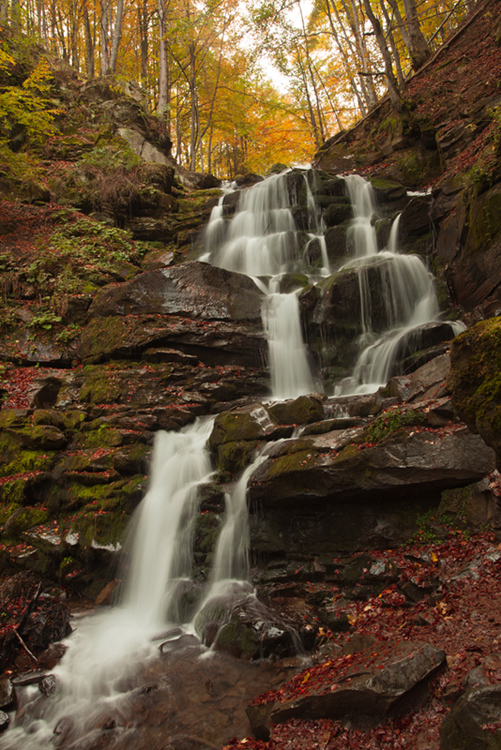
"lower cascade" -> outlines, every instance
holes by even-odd
[[[67,744],[91,738],[93,730],[109,712],[126,712],[127,692],[124,686],[128,678],[158,656],[158,642],[164,640],[167,647],[188,634],[196,642],[194,625],[212,601],[226,600],[230,608],[239,598],[252,596],[252,588],[248,584],[248,539],[246,483],[253,466],[243,475],[233,494],[226,497],[226,511],[215,552],[214,563],[205,592],[198,591],[191,577],[193,527],[198,508],[198,492],[200,485],[209,480],[212,471],[206,444],[214,421],[208,418],[176,433],[159,432],[156,437],[149,490],[133,516],[126,546],[129,570],[125,577],[122,603],[106,612],[80,618],[75,632],[67,642],[67,653],[52,673],[57,685],[57,693],[50,701],[41,697],[37,686],[25,690],[23,715],[1,740],[1,748],[27,750],[53,747],[54,737],[59,738]],[[191,605],[182,607],[183,593]]]

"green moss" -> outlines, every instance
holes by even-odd
[[[94,448],[116,447],[122,444],[122,435],[118,429],[102,424],[98,428],[85,435],[82,435],[82,446],[88,449]]]
[[[7,519],[5,527],[6,534],[15,538],[27,530],[33,527],[43,523],[48,520],[48,515],[47,511],[38,508],[26,507],[16,509],[8,519]]]
[[[21,507],[17,502],[11,502],[6,504],[2,501],[0,505],[0,523],[1,525],[5,524],[7,520],[15,511]]]
[[[386,412],[376,418],[367,428],[359,440],[359,442],[379,442],[383,440],[403,428],[427,424],[427,416],[420,410],[411,409],[406,411],[402,411],[397,408]]]
[[[213,430],[209,439],[209,443],[212,449],[216,449],[220,445],[224,443],[237,442],[244,440],[248,441],[260,439],[263,433],[263,427],[252,412],[247,411],[243,412],[225,412],[217,415],[214,424]]]
[[[307,276],[303,274],[297,273],[288,273],[280,276],[280,293],[289,293],[297,289],[301,289],[309,285],[309,280]]]
[[[242,654],[248,658],[252,658],[258,648],[259,642],[259,635],[248,625],[240,622],[233,616],[232,620],[221,628],[218,634],[216,642],[217,647],[226,651],[235,652],[236,656]]]
[[[0,486],[0,499],[3,504],[12,504],[17,507],[24,504],[25,491],[27,484],[24,479],[17,479],[13,478],[6,481]]]
[[[0,411],[0,430],[23,428],[27,423],[26,414],[24,410],[7,409]]]
[[[70,410],[62,413],[62,417],[64,428],[68,430],[73,431],[79,428],[81,424],[85,422],[87,418],[87,414],[85,412],[77,410]]]
[[[447,385],[452,394],[454,405],[459,415],[473,432],[479,432],[487,444],[495,449],[498,459],[498,464],[501,460],[501,319],[497,317],[478,323],[454,339],[451,349],[451,368],[447,381]]]
[[[308,396],[301,396],[291,402],[278,402],[268,407],[268,410],[271,416],[278,424],[293,425],[300,425],[309,424],[313,422],[320,421],[324,416],[323,406],[319,401]]]
[[[475,198],[470,205],[469,222],[469,229],[466,244],[466,250],[471,254],[476,254],[486,249],[486,248],[501,231],[501,187],[497,186],[490,190]]]
[[[316,465],[318,460],[318,453],[313,449],[302,450],[292,454],[288,454],[274,459],[268,471],[269,478],[285,474],[289,474],[293,472],[302,472],[307,471]]]
[[[197,514],[195,525],[195,549],[205,554],[212,553],[216,545],[221,525],[221,520],[218,514],[208,512]]]
[[[5,477],[35,471],[49,471],[53,468],[55,452],[43,452],[28,450],[21,450],[17,458],[4,465],[0,465],[0,477]]]
[[[85,547],[91,547],[93,542],[103,546],[115,545],[120,542],[123,538],[128,519],[126,515],[121,513],[99,512],[101,513],[86,513],[82,514],[75,519],[73,523],[73,530],[80,535],[80,544]]]
[[[256,450],[259,445],[259,441],[237,441],[221,444],[217,450],[217,467],[223,471],[228,472],[235,476],[241,473],[250,462]]]
[[[60,429],[64,429],[65,425],[63,416],[59,411],[48,409],[39,409],[34,411],[32,421],[33,426],[44,425],[50,425],[58,427]]]

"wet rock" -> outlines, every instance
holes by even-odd
[[[276,439],[283,435],[283,430],[271,417],[270,413],[261,403],[223,413],[217,415],[212,432],[209,438],[209,444],[212,450],[223,444],[242,441],[252,441],[266,439]]]
[[[323,684],[310,688],[306,685],[306,695],[270,706],[250,706],[247,712],[254,732],[264,739],[268,736],[271,724],[279,724],[293,719],[308,720],[326,719],[348,721],[355,727],[368,728],[376,725],[391,716],[403,714],[414,709],[425,700],[427,683],[445,663],[445,652],[419,640],[385,644],[377,643],[359,653],[350,666],[341,673],[333,674],[330,680],[325,677]]]
[[[51,697],[55,695],[57,688],[57,681],[54,675],[46,675],[39,683],[39,689],[42,694],[46,697]]]
[[[466,692],[455,704],[442,723],[440,730],[440,750],[462,750],[471,748],[477,750],[493,750],[501,745],[501,729],[499,725],[499,720],[501,709],[501,685],[480,685]]]
[[[324,412],[322,403],[323,397],[309,396],[305,395],[297,398],[274,403],[268,406],[268,412],[276,423],[284,425],[305,425],[322,420],[324,416]]]
[[[347,244],[347,231],[348,225],[342,224],[328,229],[325,234],[325,238],[327,254],[330,261],[338,260],[345,257],[348,251]]]
[[[485,449],[483,442],[464,428],[444,433],[416,431],[402,434],[402,441],[391,437],[378,444],[360,449],[354,444],[339,450],[338,438],[329,434],[315,439],[288,441],[286,445],[287,452],[281,455],[268,457],[256,468],[249,481],[248,497],[251,503],[275,504],[300,500],[324,498],[332,501],[348,497],[360,497],[368,492],[374,495],[391,492],[405,487],[407,492],[436,492],[461,483],[467,484],[480,479],[494,468],[494,453]]]
[[[413,197],[408,203],[400,216],[399,227],[399,242],[404,245],[414,239],[430,232],[434,228],[430,217],[431,203],[431,195],[426,197]]]
[[[4,675],[0,678],[0,709],[4,709],[8,710],[14,706],[15,700],[15,694],[14,687],[11,681],[8,676]]]
[[[0,710],[0,732],[2,732],[6,730],[10,722],[10,718],[8,714],[5,712]]]
[[[260,368],[267,355],[266,340],[261,326],[253,326],[222,321],[200,321],[174,316],[170,317],[142,315],[122,317],[97,318],[91,321],[82,332],[78,354],[85,363],[95,363],[105,361],[109,359],[140,358],[142,351],[157,346],[175,347],[196,357],[205,364],[251,366]]]
[[[501,433],[499,429],[499,420],[501,413],[501,397],[499,387],[499,344],[501,337],[501,318],[494,318],[478,323],[457,337],[451,348],[451,368],[447,381],[447,385],[451,392],[454,406],[460,418],[464,420],[471,430],[480,434],[484,441],[496,451],[498,469],[501,464]]]
[[[348,199],[345,201],[338,200],[330,203],[324,211],[324,220],[327,226],[331,227],[339,225],[352,218],[353,212]]]
[[[124,284],[105,289],[96,296],[90,308],[90,316],[95,317],[104,317],[112,315],[171,314],[200,319],[211,319],[240,321],[245,320],[261,321],[261,294],[252,280],[241,274],[237,274],[203,263],[193,261],[170,268],[147,272]]]
[[[450,367],[450,355],[447,353],[431,359],[431,361],[414,371],[411,377],[411,387],[408,396],[408,400],[424,400],[428,398],[436,399],[441,397],[448,393],[446,382]]]

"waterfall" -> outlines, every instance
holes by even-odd
[[[248,189],[241,191],[238,208],[228,227],[224,241],[215,246],[213,224],[218,221],[217,215],[209,221],[205,239],[209,262],[222,268],[252,276],[270,276],[294,269],[294,263],[298,261],[298,247],[295,222],[291,212],[291,202],[285,174],[272,176]]]
[[[417,341],[421,326],[437,319],[439,308],[432,276],[419,256],[398,254],[398,239],[399,215],[393,223],[387,249],[379,251],[373,219],[375,214],[375,202],[371,184],[356,174],[345,177],[354,215],[349,232],[352,258],[342,267],[356,269],[359,280],[362,334],[359,340],[361,350],[353,371],[352,381],[354,385],[347,392],[358,393],[371,392],[386,384],[404,347],[414,337]],[[369,271],[375,267],[380,273],[380,292],[386,320],[386,329],[378,334],[374,329],[371,306],[371,292],[369,284]]]
[[[287,294],[272,293],[264,300],[262,312],[264,327],[267,335],[269,348],[272,393],[274,399],[294,398],[300,395],[313,392],[315,389],[302,336],[297,296],[293,293]]]
[[[126,589],[125,606],[130,609],[132,616],[154,626],[161,626],[170,612],[172,599],[175,595],[178,582],[190,577],[192,562],[192,545],[193,527],[197,512],[197,491],[200,484],[208,480],[212,471],[206,445],[214,420],[208,420],[204,423],[195,425],[181,432],[161,432],[157,434],[154,449],[150,489],[140,505],[133,521],[131,549],[131,567]]]
[[[307,352],[302,335],[298,299],[295,293],[282,294],[278,291],[281,274],[301,269],[298,235],[291,209],[292,205],[287,172],[272,176],[241,192],[238,209],[230,222],[223,240],[219,245],[214,243],[214,237],[223,237],[219,228],[220,212],[213,213],[205,233],[205,252],[201,259],[226,269],[248,275],[255,279],[260,289],[267,294],[262,307],[263,326],[268,338],[272,395],[274,399],[292,398],[317,390],[310,369]],[[308,172],[304,176],[308,207],[308,221],[312,228],[311,241],[319,236],[324,260],[324,268],[328,266],[321,214],[315,203],[308,179]],[[258,277],[271,277],[268,286]]]
[[[158,655],[156,639],[169,622],[181,622],[185,630],[191,631],[193,612],[183,619],[173,620],[180,585],[190,583],[192,560],[192,540],[194,523],[198,510],[197,501],[198,487],[209,480],[211,469],[206,443],[213,426],[213,418],[188,427],[177,433],[158,432],[155,441],[149,490],[139,506],[131,523],[129,548],[130,568],[122,604],[111,610],[80,619],[76,630],[67,641],[68,651],[53,672],[58,684],[57,698],[46,701],[39,709],[40,693],[35,686],[24,700],[21,725],[9,730],[2,738],[2,749],[7,750],[40,750],[53,747],[55,727],[64,726],[75,740],[91,732],[103,715],[127,700],[123,688],[124,680],[135,673],[145,661]],[[233,579],[248,594],[250,587],[244,581],[248,574],[247,479],[252,465],[238,484],[235,492],[227,497],[226,513],[215,553],[215,560],[208,587],[208,596],[228,588],[228,579]]]

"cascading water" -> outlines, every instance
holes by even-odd
[[[275,399],[293,398],[316,390],[308,362],[307,352],[303,340],[297,295],[293,292],[288,294],[280,294],[278,290],[280,275],[300,269],[302,265],[296,225],[291,210],[292,205],[287,173],[282,173],[268,178],[241,193],[238,209],[231,221],[227,223],[227,231],[222,242],[219,229],[220,213],[213,214],[206,230],[205,242],[206,252],[201,258],[215,265],[254,277],[260,288],[268,295],[263,304],[263,321],[269,344],[272,394]],[[315,231],[319,231],[321,219],[311,196],[311,190],[306,178],[307,195],[310,205],[310,213]],[[259,277],[272,277],[268,286]]]
[[[180,584],[189,580],[191,572],[193,525],[197,510],[197,488],[209,479],[211,468],[206,443],[213,426],[211,419],[191,426],[178,433],[157,433],[154,449],[150,487],[134,517],[130,534],[130,572],[126,583],[123,603],[110,611],[80,619],[76,632],[68,640],[68,651],[53,672],[58,684],[57,697],[40,705],[40,694],[35,686],[22,698],[25,706],[19,726],[8,731],[1,741],[3,750],[36,750],[53,747],[54,731],[64,734],[68,743],[86,736],[112,707],[119,712],[121,700],[126,700],[121,686],[128,675],[132,675],[145,660],[158,654],[157,644],[152,642],[169,622],[176,622],[176,600]],[[210,591],[230,577],[247,577],[248,537],[244,483],[237,490],[234,501],[229,498],[226,520],[223,526],[210,583]],[[185,625],[190,630],[191,612]]]
[[[387,383],[404,344],[413,336],[418,337],[420,327],[438,318],[439,310],[433,279],[418,255],[399,255],[397,244],[399,216],[393,223],[387,250],[378,251],[376,231],[373,222],[375,207],[372,186],[358,175],[351,175],[345,178],[353,209],[354,217],[349,233],[353,259],[344,264],[343,269],[352,268],[357,270],[360,290],[362,334],[359,341],[361,352],[354,368],[351,386],[343,392],[359,393],[370,392]],[[386,327],[382,333],[374,332],[370,302],[369,271],[377,266],[380,274],[381,297],[385,313]]]

